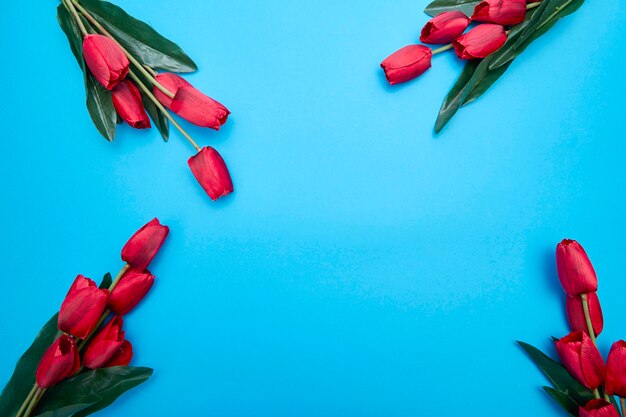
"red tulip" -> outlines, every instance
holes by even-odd
[[[123,248],[121,254],[122,259],[134,268],[138,270],[145,270],[156,254],[162,245],[169,232],[169,227],[160,224],[159,220],[155,218],[138,230],[128,241]]]
[[[474,12],[472,16],[472,20],[479,22],[495,23],[501,25],[513,25],[521,23],[525,19],[526,11],[526,0],[484,0],[475,6]]]
[[[211,128],[217,130],[226,122],[230,111],[220,103],[204,94],[195,88],[183,78],[175,74],[169,73],[163,73],[156,76],[157,81],[161,84],[169,91],[175,94],[174,98],[169,97],[156,87],[153,88],[153,92],[159,101],[179,116],[196,125]]]
[[[58,328],[62,331],[79,338],[83,339],[93,331],[99,320],[106,306],[108,295],[108,290],[104,289],[99,289],[96,283],[92,280],[81,275],[78,275],[68,292],[61,306],[58,317]]]
[[[572,331],[582,331],[588,333],[588,330],[584,314],[581,296],[568,297],[566,299],[566,311],[568,320]],[[589,311],[593,329],[596,336],[602,332],[603,328],[603,316],[600,303],[596,293],[588,293],[588,299]]]
[[[114,316],[96,335],[89,344],[83,356],[83,366],[92,369],[100,368],[110,360],[117,352],[121,348],[124,341],[123,320],[121,316]]]
[[[605,384],[604,387],[606,392],[610,395],[617,395],[620,397],[626,397],[626,341],[620,340],[613,344],[609,353],[606,366]]]
[[[493,24],[482,24],[475,27],[465,34],[456,39],[452,44],[458,57],[465,60],[483,58],[493,53],[503,46],[507,39],[507,35],[502,26]]]
[[[112,100],[115,110],[121,117],[125,121],[134,128],[141,129],[150,128],[151,124],[143,105],[142,99],[139,91],[135,85],[129,80],[122,80],[112,91]]]
[[[80,367],[80,358],[73,338],[69,335],[63,334],[44,352],[36,371],[36,381],[38,386],[43,389],[48,388],[60,382],[76,373]]]
[[[95,34],[89,34],[84,37],[83,44],[83,57],[89,69],[96,79],[108,90],[113,89],[119,82],[125,78],[129,71],[129,62],[126,56],[117,43],[111,39],[103,35]]]
[[[207,146],[187,161],[194,176],[211,199],[215,200],[230,193],[234,190],[232,181],[229,172],[221,155],[214,149]]]
[[[555,342],[556,348],[563,365],[573,377],[586,387],[590,389],[598,388],[602,384],[604,375],[604,362],[597,348],[586,333],[580,331],[573,332]]]
[[[459,11],[447,11],[439,14],[432,18],[423,28],[421,32],[420,41],[429,44],[443,44],[451,42],[463,33],[470,23],[470,19],[463,13]]]
[[[388,82],[392,85],[408,81],[413,79],[421,75],[431,67],[432,52],[431,49],[423,45],[411,45],[403,47],[388,57],[380,64],[385,73]]]
[[[132,346],[130,342],[124,339],[122,346],[116,351],[112,357],[103,367],[124,366],[128,366],[132,358],[133,354]]]
[[[556,252],[557,268],[558,274],[561,284],[567,295],[573,296],[597,291],[598,285],[597,277],[594,269],[587,255],[581,245],[574,240],[565,239],[557,245]]]
[[[579,417],[621,417],[614,405],[603,399],[593,399],[588,402],[584,407],[579,407]]]
[[[110,294],[108,301],[108,307],[114,312],[120,315],[126,314],[131,310],[143,299],[154,283],[154,277],[148,270],[140,271],[132,268],[126,271]]]

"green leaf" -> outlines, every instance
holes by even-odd
[[[16,366],[13,374],[0,395],[0,416],[14,416],[17,412],[33,386],[35,382],[35,372],[41,358],[46,349],[52,344],[59,334],[57,327],[57,314],[55,314],[42,328],[31,345],[21,357]]]
[[[578,417],[578,411],[579,407],[569,396],[561,391],[555,389],[550,387],[544,386],[543,388],[548,395],[558,404],[569,414],[574,417]]]
[[[509,66],[512,62],[510,62],[494,70],[487,71],[483,77],[474,86],[469,93],[462,102],[462,107],[470,103],[479,97],[487,91],[500,77],[507,70]]]
[[[37,409],[37,417],[84,417],[104,408],[112,403],[122,394],[147,380],[152,375],[152,369],[143,367],[127,367],[121,366],[87,371],[65,381],[49,389],[42,399]]]
[[[112,276],[111,274],[107,272],[104,276],[99,287],[101,289],[107,289],[111,286],[112,282]]]
[[[458,79],[444,100],[438,115],[435,126],[435,132],[439,133],[457,111],[460,107],[465,97],[471,90],[470,83],[479,64],[477,61],[468,61]]]
[[[109,2],[98,0],[80,0],[80,4],[91,13],[96,20],[101,24],[135,57],[144,64],[154,68],[176,72],[192,72],[196,70],[197,66],[178,45],[165,38],[147,24],[127,14],[123,9]]]
[[[481,0],[435,0],[426,7],[425,13],[431,16],[434,16],[440,13],[453,10],[459,10],[464,13],[468,16],[472,16],[474,8]]]
[[[168,141],[169,135],[169,122],[165,115],[161,112],[153,102],[141,91],[142,102],[148,114],[165,141]]]

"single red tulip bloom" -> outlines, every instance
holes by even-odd
[[[579,417],[621,417],[614,405],[603,399],[593,399],[588,402],[584,407],[579,407]]]
[[[92,280],[81,275],[78,275],[68,292],[61,306],[58,317],[58,329],[79,338],[83,339],[93,331],[106,307],[108,295],[108,290],[104,289],[99,289],[96,283]]]
[[[604,389],[610,395],[616,395],[620,397],[626,397],[626,341],[620,340],[613,344],[609,353],[606,365],[606,371]]]
[[[500,25],[515,25],[524,21],[526,14],[526,0],[484,0],[475,6],[474,12],[472,16],[473,21],[499,24]]]
[[[117,314],[124,315],[130,311],[143,299],[154,283],[154,277],[148,270],[142,271],[131,268],[126,271],[112,291],[108,299],[108,307]]]
[[[586,253],[581,245],[574,240],[565,239],[557,245],[556,252],[557,269],[560,282],[567,295],[573,296],[597,291],[598,285],[598,280],[594,269]]]
[[[156,87],[153,87],[153,93],[162,104],[184,119],[198,126],[207,127],[217,130],[226,122],[230,112],[225,106],[213,99],[207,96],[195,88],[183,78],[173,73],[163,73],[156,76],[157,81],[161,84],[169,91],[175,94],[174,98],[169,97]]]
[[[432,18],[423,28],[421,32],[420,41],[429,44],[443,44],[450,43],[462,34],[470,23],[470,19],[463,13],[459,11],[447,11],[439,14]]]
[[[566,299],[566,311],[568,320],[572,331],[582,331],[588,334],[588,330],[584,314],[581,296],[568,297]],[[589,311],[593,329],[596,336],[602,332],[603,328],[603,316],[600,303],[596,293],[589,293],[588,296]]]
[[[602,384],[604,377],[604,362],[597,348],[586,333],[580,331],[573,332],[555,342],[556,348],[563,365],[573,377],[586,387],[590,389],[598,388]]]
[[[89,34],[84,37],[83,44],[83,57],[89,69],[94,76],[107,90],[111,90],[121,81],[125,78],[129,71],[129,62],[126,56],[118,44],[111,39],[103,35],[97,34]]]
[[[36,371],[36,382],[39,387],[45,389],[57,384],[77,372],[80,367],[80,358],[73,338],[69,335],[63,334],[44,352]]]
[[[432,52],[431,49],[423,45],[410,45],[404,47],[387,57],[381,64],[381,68],[384,70],[386,78],[391,85],[408,81],[413,79],[421,75],[431,67]]]
[[[150,120],[144,108],[140,93],[136,86],[129,80],[122,80],[112,91],[112,101],[115,109],[122,119],[135,129],[145,129],[151,127]]]
[[[122,259],[134,268],[138,270],[145,270],[156,254],[162,245],[169,232],[169,227],[160,224],[159,220],[155,218],[138,230],[128,241],[123,248],[121,254]]]
[[[92,369],[102,368],[112,358],[122,346],[124,341],[123,321],[122,317],[118,315],[113,317],[96,335],[89,344],[83,356],[82,364],[86,367]]]
[[[112,357],[103,367],[124,366],[128,366],[132,358],[133,354],[132,346],[130,342],[124,339],[122,346],[116,351]]]
[[[494,24],[482,24],[475,27],[465,34],[457,38],[453,43],[454,50],[459,58],[466,60],[484,58],[493,53],[503,46],[507,39],[507,35],[502,26]]]
[[[214,149],[207,146],[187,161],[194,176],[208,195],[214,201],[221,197],[233,192],[234,188],[229,172],[221,155]]]

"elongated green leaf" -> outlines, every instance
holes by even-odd
[[[167,141],[169,136],[169,122],[165,115],[161,112],[148,96],[140,89],[143,104],[148,114],[157,128],[161,134],[164,140]],[[144,85],[148,86],[152,84],[141,74],[142,73],[137,72],[137,75]]]
[[[123,9],[109,2],[98,0],[80,0],[80,4],[92,14],[96,20],[106,28],[129,52],[144,64],[152,67],[175,72],[194,72],[198,67],[184,52],[178,45],[165,38],[147,24],[127,14]]]
[[[548,395],[558,404],[569,414],[574,417],[578,417],[578,405],[574,402],[563,392],[550,387],[544,386],[543,388]]]
[[[98,411],[114,402],[120,395],[147,380],[152,375],[152,369],[143,367],[125,367],[121,366],[87,371],[63,382],[47,391],[36,410],[36,416],[41,417],[83,417]]]
[[[444,100],[438,115],[435,126],[435,132],[439,133],[452,117],[457,112],[461,105],[465,96],[472,90],[470,84],[479,63],[475,61],[469,61],[465,66],[460,76]]]
[[[0,395],[0,416],[14,416],[17,412],[33,386],[35,382],[35,371],[44,352],[54,341],[59,335],[57,328],[57,314],[55,314],[42,328],[31,345],[20,358],[17,364],[13,374]]]
[[[104,276],[99,287],[101,289],[108,289],[112,283],[112,278],[111,274],[107,272]]]
[[[425,12],[426,13],[431,16],[434,16],[440,13],[453,10],[459,10],[469,16],[473,14],[474,7],[481,1],[479,0],[435,0],[426,7]]]
[[[462,107],[470,103],[479,97],[487,91],[504,73],[512,62],[510,62],[494,70],[487,70],[484,76],[479,80],[475,84],[467,96],[462,100]]]

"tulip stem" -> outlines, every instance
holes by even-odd
[[[173,99],[175,95],[167,89],[161,84],[146,70],[142,64],[137,61],[135,57],[126,50],[92,15],[82,6],[75,0],[65,0],[73,6],[76,6],[89,22],[93,24],[102,34],[110,38],[117,44],[127,57],[150,82],[156,87],[169,97]],[[80,18],[77,19],[80,23]]]
[[[599,392],[597,388],[594,388],[592,391],[594,396],[596,399],[600,399],[601,398]]]
[[[82,20],[73,4],[71,0],[62,0],[63,3],[68,10],[73,14],[74,18],[76,21],[83,36],[87,36],[88,32]]]
[[[587,294],[581,294],[581,296],[583,311],[589,335],[595,346],[596,342],[596,337],[595,333],[591,319],[589,307],[588,296]]]
[[[450,44],[448,44],[439,48],[432,50],[432,55],[435,55],[451,49],[452,49],[453,45],[451,42]]]
[[[533,2],[526,5],[526,10],[530,10],[539,6],[540,4],[541,6],[541,2]]]
[[[619,400],[621,408],[622,416],[625,412],[626,414],[626,402],[624,398],[623,397],[619,397]]]
[[[132,70],[130,70],[129,74],[140,88],[150,99],[157,107],[168,119],[183,135],[198,152],[202,149],[199,146],[193,139],[178,123],[158,100],[148,88],[146,87]]]
[[[545,20],[544,20],[542,24],[537,27],[536,32],[540,29],[546,24],[551,21],[553,17],[554,17],[562,10],[570,5],[573,1],[574,0],[568,0],[568,1],[563,4],[563,5],[556,7],[554,12]]]
[[[38,388],[37,384],[35,383],[21,406],[17,413],[15,417],[19,417],[23,415],[24,412],[28,406],[36,392]]]
[[[37,387],[37,389],[28,407],[25,412],[23,417],[29,417],[32,413],[34,409],[39,402],[41,398],[46,390],[39,387]]]

